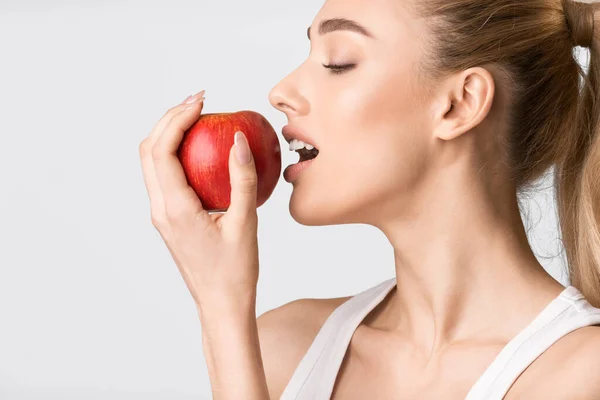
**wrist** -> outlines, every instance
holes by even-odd
[[[251,314],[255,315],[256,309],[256,289],[232,290],[216,290],[205,291],[198,305],[196,304],[200,318],[211,318],[216,317],[220,319],[228,315],[232,315],[237,318],[241,315]]]

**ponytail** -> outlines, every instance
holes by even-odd
[[[577,101],[577,117],[571,132],[576,138],[570,142],[571,146],[560,153],[563,158],[557,161],[556,170],[556,194],[561,232],[566,254],[571,284],[577,288],[593,306],[600,307],[600,31],[598,23],[599,15],[598,11],[600,3],[581,3],[570,0],[564,0],[563,5],[568,26],[572,34],[573,44],[584,47],[589,47],[590,53],[589,69],[587,75],[583,74],[583,85],[582,92]]]

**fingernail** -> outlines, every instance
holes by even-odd
[[[244,165],[250,163],[251,159],[251,152],[247,141],[244,134],[240,131],[237,131],[234,137],[236,156],[240,164]]]
[[[190,104],[195,102],[199,100],[198,94],[193,96],[187,98],[189,99],[186,99],[185,104]]]
[[[191,104],[198,101],[203,101],[204,99],[203,94],[204,96],[205,90],[203,90],[198,93],[197,94],[188,96],[184,101],[184,104]]]

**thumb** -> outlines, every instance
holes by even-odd
[[[236,223],[242,224],[248,221],[252,220],[256,217],[257,189],[258,179],[254,159],[246,137],[241,130],[235,133],[234,141],[235,143],[230,150],[229,165],[231,192],[231,203],[227,212]]]

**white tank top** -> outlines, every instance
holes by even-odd
[[[501,400],[515,381],[526,368],[548,348],[563,336],[579,328],[594,325],[600,325],[600,309],[593,307],[575,287],[569,285],[554,299],[519,333],[503,348],[470,390],[465,400]],[[336,308],[323,325],[286,386],[280,400],[329,400],[331,395],[340,367],[354,332],[363,320],[385,297],[397,285],[395,277],[355,295]]]

